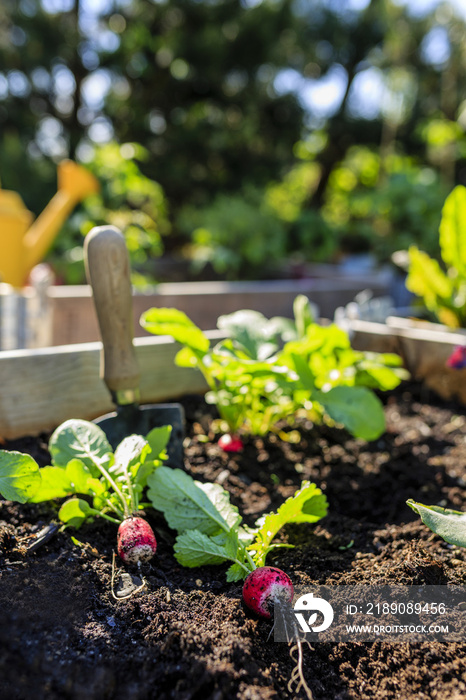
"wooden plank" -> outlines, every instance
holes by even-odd
[[[402,357],[404,365],[414,379],[420,381],[427,387],[433,390],[441,397],[447,400],[454,398],[466,405],[466,369],[460,370],[449,369],[446,365],[446,361],[456,346],[466,344],[465,330],[461,329],[453,330],[439,324],[421,323],[407,319],[393,319],[388,320],[386,325],[357,320],[351,322],[352,342],[354,349],[379,352],[397,352]]]
[[[397,334],[385,324],[371,322],[357,319],[350,321],[350,325],[349,332],[353,348],[357,350],[375,352],[393,352],[398,353],[400,349]]]
[[[93,419],[113,409],[109,393],[100,377],[100,364],[101,342],[33,350],[19,350],[0,353],[0,438],[9,439],[51,430],[65,420],[71,418]],[[141,373],[141,404],[155,403],[178,397],[186,393],[204,393],[207,388],[201,373],[194,369],[176,367],[173,359],[180,346],[167,337],[136,338],[134,342]],[[225,337],[219,331],[206,333],[213,341]]]
[[[151,307],[173,307],[183,311],[204,330],[215,328],[218,316],[246,308],[254,309],[269,317],[278,315],[292,317],[293,301],[298,294],[304,294],[319,307],[320,315],[329,318],[333,317],[335,309],[352,301],[357,293],[366,288],[371,288],[376,296],[387,294],[387,284],[371,276],[360,280],[340,278],[336,279],[285,280],[238,282],[194,282],[161,284],[147,293],[137,292],[133,295],[134,337],[142,337],[146,335],[139,323],[140,314]],[[48,291],[52,328],[50,345],[61,345],[96,341],[100,339],[90,289],[87,285],[68,287],[51,287]]]
[[[451,329],[439,324],[425,323],[390,317],[385,324],[375,323],[357,319],[350,322],[350,335],[353,347],[357,349],[381,352],[403,352],[403,348],[413,348],[413,359],[409,362],[409,351],[406,352],[408,363],[413,369],[417,366],[421,355],[430,355],[429,362],[444,363],[455,346],[466,344],[466,331],[462,329]]]

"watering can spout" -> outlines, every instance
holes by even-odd
[[[68,159],[58,164],[58,191],[43,211],[31,225],[32,217],[17,193],[0,190],[0,245],[2,253],[0,257],[0,281],[10,284],[15,287],[23,287],[32,268],[42,260],[60,229],[76,205],[91,194],[99,190],[99,183],[92,174],[81,166]]]

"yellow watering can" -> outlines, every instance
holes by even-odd
[[[58,191],[43,211],[33,223],[33,215],[26,208],[21,198],[16,192],[0,190],[0,282],[7,283],[15,287],[23,287],[32,268],[41,261],[63,224],[77,204],[91,194],[99,190],[99,183],[92,174],[81,166],[68,159],[58,164]]]

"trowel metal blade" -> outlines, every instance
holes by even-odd
[[[141,406],[134,404],[123,406],[118,406],[116,411],[97,418],[94,422],[104,431],[114,450],[125,437],[134,434],[145,436],[155,427],[160,427],[166,425],[172,425],[171,436],[167,447],[168,459],[166,463],[169,466],[183,468],[184,411],[182,405],[176,403]]]

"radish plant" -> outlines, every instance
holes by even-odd
[[[66,498],[57,514],[64,526],[80,527],[84,522],[100,517],[118,525],[118,552],[126,563],[136,563],[149,560],[156,551],[157,543],[153,532],[148,523],[137,514],[149,504],[140,501],[149,476],[168,458],[165,449],[170,436],[171,426],[156,427],[145,437],[132,435],[124,439],[113,452],[104,432],[95,424],[82,420],[68,420],[58,427],[51,436],[48,447],[52,458],[52,465],[40,468],[32,456],[13,451],[0,450],[0,493],[4,498],[21,503],[36,503]]]
[[[161,466],[148,477],[148,497],[155,509],[162,512],[169,526],[178,533],[174,547],[176,559],[184,566],[193,567],[230,562],[227,572],[227,581],[240,581],[257,568],[264,566],[268,553],[280,547],[290,547],[291,545],[273,542],[279,531],[288,523],[315,523],[327,514],[327,499],[315,484],[305,480],[293,497],[287,499],[276,512],[263,516],[252,529],[244,526],[238,510],[230,501],[228,492],[217,483],[203,483],[196,481],[184,471]]]
[[[277,512],[268,514],[259,519],[253,529],[244,526],[237,508],[231,504],[228,493],[219,484],[198,482],[184,471],[161,466],[148,477],[148,496],[154,508],[162,512],[169,526],[178,532],[174,547],[176,560],[185,567],[193,567],[228,563],[227,580],[231,582],[245,580],[243,586],[243,603],[261,618],[270,619],[274,610],[290,621],[295,643],[290,647],[290,656],[297,648],[298,658],[290,680],[290,689],[294,683],[298,690],[302,689],[310,700],[313,696],[303,675],[303,642],[292,613],[293,585],[288,575],[278,568],[265,565],[267,555],[278,548],[292,545],[274,542],[276,535],[287,523],[315,523],[327,514],[327,499],[316,485],[307,481],[302,482],[301,488],[278,508]]]
[[[239,433],[263,435],[275,428],[280,419],[292,420],[298,412],[306,412],[314,422],[331,421],[343,426],[355,436],[369,440],[376,439],[385,430],[384,408],[372,389],[393,389],[408,375],[401,367],[401,360],[397,355],[356,352],[352,348],[347,334],[335,325],[322,326],[314,322],[308,299],[302,295],[296,298],[294,306],[294,320],[277,317],[269,320],[257,311],[245,310],[218,318],[218,325],[229,337],[211,348],[209,338],[182,312],[176,309],[154,308],[142,314],[141,323],[146,330],[155,334],[170,335],[183,346],[174,359],[179,366],[197,367],[205,377],[209,389],[205,400],[216,405],[221,417],[228,427],[228,437],[218,442],[225,450],[236,451],[242,447]]]
[[[162,308],[152,308],[141,316],[141,323],[147,331],[160,335],[170,335],[183,346],[176,356],[175,361],[178,366],[195,367],[201,371],[209,389],[206,395],[206,402],[216,404],[221,420],[226,426],[226,437],[219,441],[220,446],[227,451],[238,451],[243,447],[239,433],[264,434],[281,418],[290,414],[294,407],[275,381],[275,376],[286,371],[275,364],[275,353],[278,348],[276,340],[277,328],[260,314],[252,311],[236,312],[241,315],[244,331],[238,331],[236,338],[227,338],[211,348],[209,339],[184,313],[176,309]],[[223,328],[221,318],[218,326]]]

